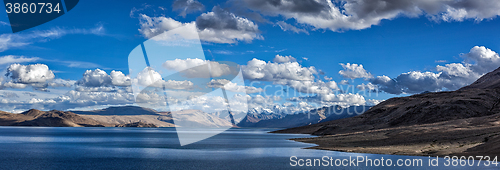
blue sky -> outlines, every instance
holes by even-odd
[[[455,90],[457,86],[464,86],[486,72],[477,70],[481,67],[489,71],[497,67],[481,65],[483,61],[475,60],[474,56],[481,56],[481,52],[500,51],[499,32],[500,21],[497,17],[500,5],[481,1],[470,1],[477,4],[468,6],[450,2],[435,3],[437,10],[428,9],[415,1],[414,7],[421,11],[413,11],[400,4],[389,1],[378,1],[386,3],[394,3],[394,9],[385,9],[381,7],[380,11],[367,11],[365,16],[363,11],[345,9],[344,13],[354,16],[347,22],[338,22],[330,16],[325,18],[337,24],[319,23],[299,16],[315,15],[334,8],[304,13],[284,5],[278,8],[283,11],[274,11],[262,5],[248,4],[244,5],[247,1],[228,0],[230,1],[184,1],[187,6],[195,2],[204,6],[202,10],[195,10],[187,13],[185,17],[179,15],[182,11],[173,11],[173,1],[145,1],[124,3],[120,1],[82,1],[72,10],[63,16],[44,24],[12,35],[10,27],[6,24],[0,26],[1,38],[11,38],[0,53],[0,57],[11,55],[18,59],[22,56],[33,60],[0,65],[3,70],[16,63],[26,65],[39,63],[47,65],[57,79],[79,81],[86,70],[94,70],[98,68],[109,74],[114,70],[129,76],[127,57],[134,48],[149,37],[140,30],[145,21],[141,15],[156,19],[169,18],[179,23],[186,24],[197,20],[203,15],[217,10],[221,13],[245,19],[259,28],[249,27],[244,30],[235,30],[238,35],[249,32],[251,38],[243,39],[231,39],[232,43],[202,39],[202,45],[206,56],[210,50],[217,61],[230,61],[243,65],[254,58],[267,62],[272,62],[276,55],[294,57],[301,66],[305,68],[312,66],[319,72],[313,82],[329,82],[323,76],[329,77],[340,87],[341,80],[347,80],[350,85],[372,84],[381,90],[379,96],[364,96],[365,100],[371,99],[384,100],[392,97],[409,95],[425,91]],[[431,72],[436,80],[408,80],[410,84],[425,86],[437,86],[433,88],[416,88],[408,86],[404,77],[397,80],[397,85],[384,84],[377,80],[377,76],[387,76],[393,79],[412,70],[421,73]],[[364,70],[373,76],[351,79],[338,73],[344,69],[340,63],[361,64]],[[63,95],[77,87],[49,87],[50,92],[45,92],[44,100],[59,95]],[[466,68],[467,75],[460,75],[450,70],[437,69],[437,65],[444,66],[451,63],[459,63]],[[13,88],[5,87],[0,91],[14,92],[19,96],[19,100],[28,100],[32,98],[20,96],[19,91],[43,93],[33,88]],[[230,20],[220,19],[204,28],[210,30],[227,29],[222,22]],[[36,107],[28,105],[17,106],[13,104],[8,107],[7,111]],[[278,22],[284,22],[300,31],[296,32],[284,29]],[[49,32],[58,32],[58,36],[41,37],[36,35]],[[158,23],[147,29],[169,30]],[[0,22],[9,23],[6,13],[1,13]],[[489,63],[498,64],[495,54],[488,59]],[[452,76],[452,78],[435,77],[442,72]],[[454,10],[464,10],[463,16],[450,12]],[[277,84],[277,80],[265,80],[264,84]],[[284,98],[274,102],[281,103],[290,101]],[[52,108],[57,106],[35,106],[44,109]],[[339,9],[346,8],[341,4],[333,4]],[[325,5],[326,1],[318,1],[316,5]],[[9,81],[13,77],[5,77],[4,84]],[[246,86],[252,82],[247,77]],[[131,104],[130,102],[116,103],[111,104]],[[15,79],[10,82],[24,83]],[[477,46],[479,51],[470,51]],[[95,106],[107,105],[103,102]],[[87,107],[79,104],[77,108]],[[263,5],[266,0],[259,0]],[[347,5],[353,1],[345,1]],[[13,46],[19,42],[24,44]],[[257,94],[250,94],[253,98]],[[69,107],[60,109],[74,109]],[[270,91],[277,90],[271,87]],[[298,2],[288,1],[292,4]]]

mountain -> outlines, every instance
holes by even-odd
[[[151,109],[134,106],[122,106],[120,107],[111,107],[104,109],[88,111],[59,111],[55,110],[49,111],[41,111],[33,109],[19,114],[15,114],[4,112],[0,112],[0,126],[53,126],[76,127],[80,126],[141,127],[174,127],[176,121],[179,126],[202,127],[222,127],[233,126],[228,116],[222,117],[220,112],[212,113],[207,113],[197,110],[186,110],[171,112],[161,112]],[[296,110],[292,110],[293,114],[289,114],[291,110],[285,107],[275,106],[271,109],[259,108],[255,108],[249,111],[242,121],[236,126],[243,127],[268,128],[287,128],[313,124],[325,121],[351,117],[363,112],[369,108],[364,106],[342,108],[338,106],[321,108],[308,111]]]
[[[276,110],[282,111],[279,109],[274,109],[275,111],[271,112],[268,110],[263,111],[265,112],[259,113],[251,112],[237,125],[240,127],[255,127],[278,128],[286,128],[295,127],[314,124],[321,122],[340,119],[351,117],[355,116],[362,113],[370,108],[370,106],[352,106],[347,108],[343,108],[339,106],[330,106],[311,110],[307,112],[301,112],[293,114],[289,114],[276,112]]]
[[[428,93],[418,94],[406,97],[391,98],[371,108],[362,115],[340,120],[335,120],[307,126],[293,128],[277,131],[277,133],[303,133],[323,136],[330,135],[330,136],[302,141],[320,144],[320,148],[336,150],[392,154],[396,153],[414,155],[465,154],[485,152],[491,152],[500,153],[500,147],[493,147],[488,150],[478,148],[499,145],[494,141],[500,141],[500,99],[500,68],[483,76],[470,85],[455,91]],[[443,143],[443,148],[435,147]]]
[[[463,87],[459,90],[476,89],[499,89],[500,87],[500,68],[495,69],[497,70],[492,71],[481,77],[473,83],[471,85]]]
[[[66,112],[54,110],[50,111],[41,111],[34,109],[18,114],[15,114],[3,112],[0,116],[0,124],[4,126],[40,126],[63,127],[97,127],[112,126],[112,125],[99,122],[92,119],[82,117],[74,113],[70,112]]]
[[[110,107],[105,109],[89,111],[72,111],[75,113],[81,115],[159,115],[156,111],[152,109],[134,106],[121,106],[119,107]]]

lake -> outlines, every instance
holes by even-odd
[[[302,149],[315,145],[296,142],[287,139],[291,138],[310,137],[306,135],[284,134],[271,134],[266,132],[277,129],[231,129],[220,134],[196,143],[184,146],[179,145],[175,128],[103,128],[47,127],[0,127],[0,169],[302,169],[306,168],[323,169],[457,169],[497,169],[493,164],[488,167],[474,165],[470,167],[444,167],[444,159],[439,159],[439,167],[428,167],[429,157],[423,157],[368,154],[349,153],[307,149]],[[315,167],[306,167],[307,159],[322,159],[323,155],[332,159],[331,164],[340,163],[332,166],[320,167],[317,161]],[[364,161],[356,166],[342,166],[350,156],[354,160],[358,156],[372,160],[372,166],[367,167]],[[405,160],[423,160],[423,167],[399,167],[395,164],[399,158],[403,165]],[[206,133],[208,129],[193,129],[191,133]],[[388,163],[387,158],[394,162],[391,167],[381,165]],[[375,168],[376,163],[379,159],[379,166]],[[322,161],[322,162],[325,166],[327,161]],[[384,160],[380,163],[382,156]]]

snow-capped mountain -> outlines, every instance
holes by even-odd
[[[325,107],[316,109],[305,108],[289,107],[281,107],[278,105],[276,105],[270,109],[262,108],[255,108],[249,111],[247,115],[237,126],[244,127],[257,127],[280,128],[284,128],[295,127],[313,124],[321,122],[345,118],[351,117],[359,115],[368,110],[372,106],[353,106],[345,108],[344,107],[336,106]],[[304,110],[309,109],[311,110]]]

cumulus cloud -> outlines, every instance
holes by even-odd
[[[364,105],[366,104],[366,100],[365,99],[362,95],[358,94],[348,93],[330,93],[326,94],[323,94],[314,96],[298,97],[293,97],[288,99],[289,101],[302,102],[311,102],[320,104],[324,106],[338,105],[343,107]]]
[[[96,70],[87,70],[83,75],[83,77],[76,83],[79,85],[91,87],[107,86],[111,84],[111,79],[109,75],[104,71],[99,69],[94,69]]]
[[[378,76],[370,80],[373,84],[379,85],[380,89],[388,93],[394,94],[409,93],[418,93],[426,91],[456,90],[473,82],[483,75],[499,67],[500,65],[500,59],[499,54],[483,46],[475,46],[468,53],[459,55],[465,60],[461,63],[450,63],[443,66],[439,65],[436,66],[437,73],[426,71],[428,72],[413,71],[401,74],[395,78],[392,79],[387,76]]]
[[[0,77],[0,89],[8,88],[23,89],[28,87],[32,87],[35,90],[48,92],[49,91],[48,87],[72,87],[76,81],[71,80],[55,79],[55,76],[52,70],[50,70],[48,66],[44,64],[36,64],[26,65],[16,64],[12,64],[7,68],[6,77]]]
[[[260,31],[257,25],[251,21],[245,18],[239,17],[217,6],[216,6],[211,10],[213,11],[203,14],[196,19],[196,23],[197,27],[200,31],[200,38],[211,42],[224,43],[234,43],[236,40],[250,42],[254,39],[264,39],[260,35]]]
[[[30,109],[51,110],[55,109],[60,110],[65,110],[86,107],[84,108],[94,107],[101,108],[102,106],[117,105],[129,105],[134,103],[134,97],[131,93],[121,92],[97,92],[81,91],[71,90],[59,96],[55,97],[47,97],[32,95],[26,99],[17,98],[13,100],[0,99],[0,107],[3,110],[19,110],[24,111]]]
[[[322,106],[340,105],[344,106],[359,105],[363,105],[366,101],[362,95],[350,93],[344,93],[340,94],[338,93],[340,89],[335,81],[329,81],[325,82],[315,77],[318,75],[318,71],[313,67],[302,67],[297,61],[288,61],[295,58],[289,56],[285,57],[277,55],[272,62],[266,62],[261,60],[255,59],[248,62],[247,65],[242,66],[243,76],[248,80],[269,81],[275,84],[287,86],[299,93],[308,95],[312,95],[312,97],[294,97],[287,99],[296,102],[305,102],[318,104]],[[353,68],[358,68],[358,65],[354,65]],[[351,68],[351,64],[347,67]],[[360,69],[352,69],[357,71]],[[330,79],[329,77],[324,80]],[[357,76],[358,74],[352,74]]]
[[[283,81],[278,81],[276,82],[277,84],[286,85],[292,88],[298,92],[309,94],[324,94],[331,93],[335,90],[339,89],[337,85],[334,81],[331,81],[326,83],[320,80],[314,81],[304,81],[290,80],[287,80]]]
[[[189,78],[194,78],[196,77],[201,78],[216,77],[220,77],[226,75],[236,75],[237,70],[233,69],[228,65],[213,61],[204,60],[196,58],[194,59],[189,58],[185,59],[181,59],[169,60],[163,63],[161,66],[169,70],[174,70],[180,72],[185,76]]]
[[[17,83],[27,84],[36,83],[44,83],[49,80],[51,80],[55,78],[55,76],[51,70],[49,70],[48,66],[44,64],[20,65],[22,64],[13,64],[8,67],[6,75]]]
[[[289,80],[303,80],[301,81],[313,80],[315,79],[314,75],[318,73],[316,69],[312,66],[308,67],[303,67],[297,62],[278,63],[266,62],[255,58],[250,61],[248,61],[246,66],[242,66],[243,75],[246,79],[253,80],[261,80],[265,81],[282,80],[282,79]]]
[[[197,31],[200,39],[208,42],[232,44],[241,41],[250,42],[255,39],[263,39],[257,25],[251,21],[245,18],[237,16],[215,5],[211,12],[205,13],[198,17],[195,22],[183,23],[167,17],[152,17],[142,14],[140,18],[140,23],[141,27],[139,31],[145,38],[151,38],[166,31],[185,26],[190,31],[183,32],[181,35],[191,39],[196,38],[189,34],[193,31]]]
[[[286,56],[276,55],[274,59],[273,58],[273,62],[278,63],[296,62],[297,61],[294,57],[290,56]]]
[[[339,74],[346,78],[354,79],[359,78],[364,78],[368,79],[374,77],[362,67],[364,66],[360,64],[352,64],[348,63],[346,64],[340,63],[340,65],[345,69],[340,71],[339,70]]]
[[[131,85],[131,81],[129,76],[124,75],[121,71],[116,71],[114,70],[110,73],[111,83],[112,84],[116,86],[129,86]]]
[[[149,67],[147,67],[137,74],[137,77],[133,80],[134,84],[141,86],[150,86],[154,84],[157,84],[153,86],[160,87],[161,87],[161,82],[162,78],[160,74],[151,68]]]
[[[179,11],[180,13],[179,15],[183,17],[186,17],[186,15],[192,13],[205,10],[205,6],[201,3],[195,0],[175,0],[172,6],[174,11]]]
[[[105,71],[104,71],[100,69],[96,69],[94,70],[88,70],[84,73],[82,78],[76,82],[77,85],[89,87],[113,86],[130,86],[131,82],[130,83],[130,78],[129,76],[125,76],[121,71],[117,71],[113,70],[109,76]]]
[[[148,67],[143,70],[139,72],[136,78],[132,80],[134,84],[145,87],[149,86],[150,87],[155,87],[169,89],[174,89],[178,90],[185,89],[191,89],[195,86],[194,85],[191,81],[186,80],[182,81],[170,80],[163,80],[160,74],[154,70]]]
[[[497,17],[500,13],[500,2],[487,0],[438,0],[434,1],[424,0],[407,1],[395,0],[345,0],[339,1],[321,0],[243,0],[244,4],[251,10],[260,12],[262,14],[270,16],[281,16],[287,19],[295,19],[298,23],[305,24],[312,26],[316,29],[328,29],[333,31],[354,30],[359,30],[369,28],[373,25],[377,25],[384,19],[390,20],[401,16],[412,17],[418,17],[424,15],[432,20],[449,22],[454,21],[462,21],[468,19],[472,19],[478,21]]]

